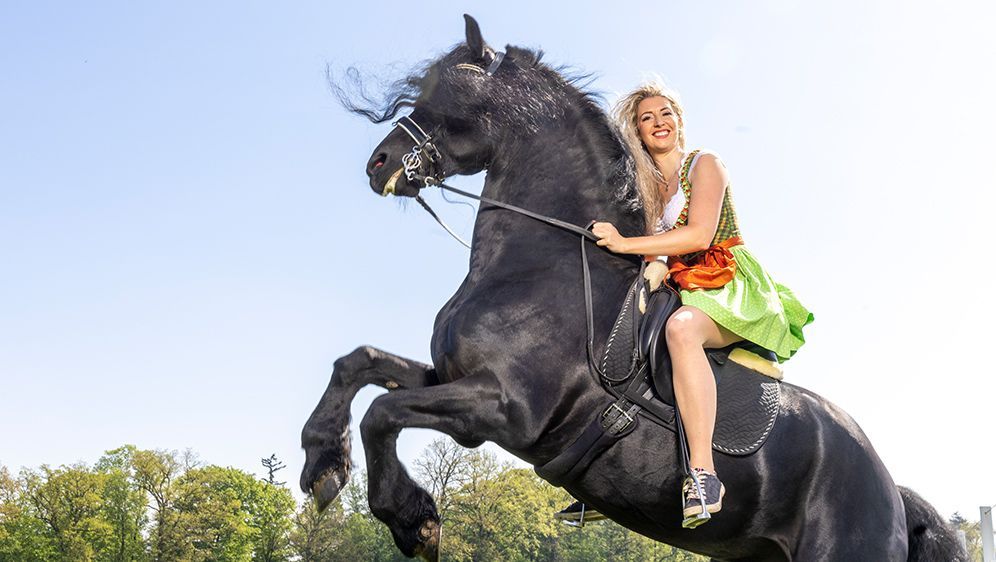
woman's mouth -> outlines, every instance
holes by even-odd
[[[667,130],[661,130],[663,131],[658,131],[652,134],[656,138],[658,138],[663,139],[669,137],[671,131]]]

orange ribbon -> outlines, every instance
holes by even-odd
[[[736,270],[736,260],[729,248],[743,244],[743,240],[737,235],[693,255],[687,261],[677,256],[671,258],[669,273],[671,279],[681,288],[686,290],[719,288],[725,285],[734,278]]]

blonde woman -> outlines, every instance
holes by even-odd
[[[668,257],[671,280],[679,289],[683,306],[667,321],[666,338],[673,365],[674,390],[687,435],[693,476],[702,484],[707,512],[719,512],[725,490],[716,473],[711,448],[716,412],[716,385],[704,348],[722,348],[744,339],[773,351],[781,362],[792,356],[804,343],[802,328],[814,318],[786,287],[775,283],[744,246],[731,196],[727,169],[715,154],[698,150],[686,152],[683,110],[677,96],[662,86],[648,83],[620,100],[614,114],[636,160],[637,182],[646,214],[647,236],[623,237],[611,223],[600,222],[593,226],[599,245],[618,253]],[[703,508],[691,475],[683,485],[685,527],[694,527]]]

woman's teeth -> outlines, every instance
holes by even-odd
[[[652,135],[659,138],[665,138],[670,135],[670,131],[660,131],[655,133]]]

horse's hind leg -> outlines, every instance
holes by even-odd
[[[413,427],[433,429],[448,434],[458,441],[477,442],[487,439],[511,448],[526,448],[528,441],[534,438],[521,423],[509,424],[507,398],[494,378],[477,376],[442,385],[380,396],[371,405],[361,423],[360,428],[367,460],[368,480],[368,497],[372,513],[389,527],[399,549],[407,556],[418,555],[428,560],[437,560],[440,534],[439,517],[431,495],[413,481],[397,457],[396,440],[402,428]]]
[[[306,453],[306,460],[301,477],[301,487],[307,493],[313,493],[320,509],[324,509],[338,494],[347,481],[350,469],[350,438],[349,434],[350,404],[358,390],[371,383],[391,390],[422,387],[438,384],[435,372],[430,366],[396,356],[371,347],[361,347],[336,361],[331,379],[319,403],[306,423],[302,432],[302,445]]]

